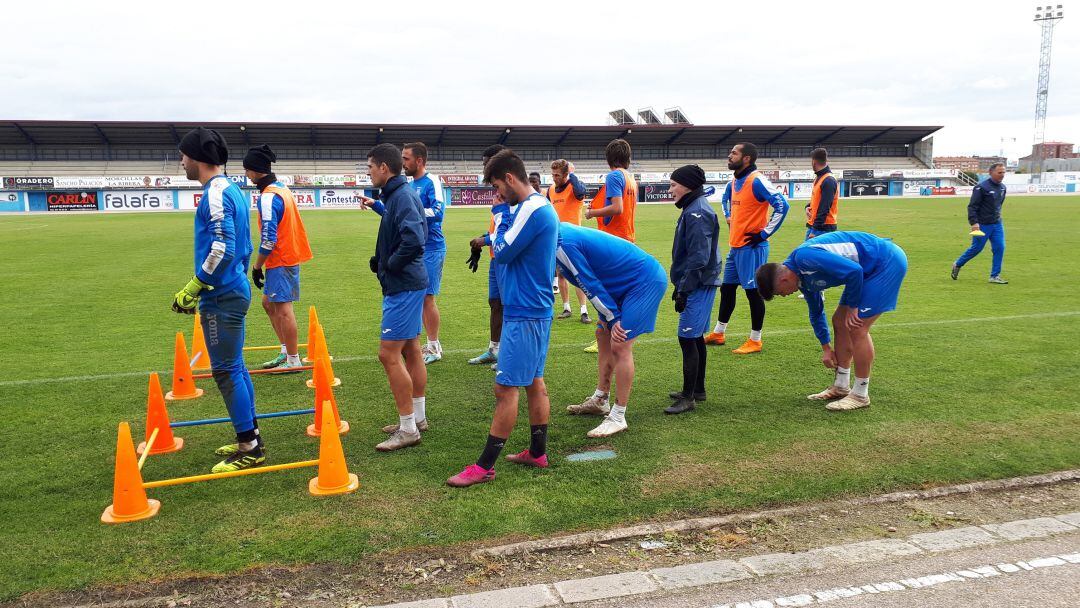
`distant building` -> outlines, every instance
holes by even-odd
[[[942,156],[933,158],[934,167],[942,169],[954,169],[960,171],[979,172],[980,163],[978,158],[966,156]]]
[[[1053,159],[1060,159],[1064,161],[1068,161],[1071,159],[1080,159],[1080,153],[1074,152],[1075,144],[1068,142],[1051,141],[1041,144],[1044,162],[1044,169],[1067,170],[1074,164],[1072,162],[1056,162],[1046,163],[1045,161]],[[1030,172],[1034,161],[1035,155],[1040,145],[1033,145],[1031,154],[1019,159],[1019,167],[1021,171]]]

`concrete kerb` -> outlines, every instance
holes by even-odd
[[[715,517],[692,518],[667,522],[651,523],[613,529],[588,532],[545,539],[540,539],[478,549],[472,552],[473,558],[505,557],[527,553],[580,547],[598,543],[668,533],[701,530],[752,521],[802,515],[829,508],[854,507],[938,498],[954,495],[1040,486],[1069,481],[1080,480],[1080,468],[1066,471],[1030,476],[967,483],[915,491],[902,491],[882,495],[811,504],[747,513],[739,513]]]

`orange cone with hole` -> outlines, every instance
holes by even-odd
[[[315,306],[309,306],[308,325],[308,331],[306,351],[306,355],[302,361],[306,363],[313,363],[317,358],[318,349],[317,348],[317,333],[318,319]]]
[[[326,373],[328,376],[330,386],[341,386],[341,379],[335,376],[330,361],[331,358],[328,352],[328,347],[322,325],[317,325],[316,327],[318,346],[318,350],[316,353],[316,362],[320,357],[326,360]],[[317,368],[313,368],[313,377],[307,381],[307,385],[310,389],[316,387]]]
[[[145,432],[146,441],[141,442],[136,451],[141,455],[144,451],[154,429],[158,428],[158,435],[150,451],[152,455],[168,453],[179,451],[184,446],[184,440],[173,435],[166,407],[159,380],[158,374],[155,372],[150,375],[147,403],[147,411]]]
[[[196,312],[194,321],[193,338],[190,361],[193,370],[211,370],[211,365],[209,355],[206,347],[203,329],[201,323],[201,316]]]
[[[334,428],[332,405],[330,401],[325,401],[319,407],[322,411],[322,431],[320,435],[320,446],[318,470],[318,476],[309,481],[309,491],[312,495],[321,496],[350,493],[354,491],[360,486],[357,475],[348,472],[340,439]]]
[[[313,424],[307,427],[306,432],[308,436],[316,437],[320,436],[323,428],[322,420],[323,414],[321,404],[326,403],[330,404],[334,422],[331,428],[336,427],[338,434],[345,434],[349,432],[350,426],[348,422],[341,419],[335,396],[329,383],[329,374],[325,369],[328,364],[324,357],[320,357],[315,364],[317,379],[315,401],[315,419]]]
[[[146,497],[128,422],[120,422],[118,429],[114,483],[113,503],[101,514],[101,522],[112,524],[122,523],[147,519],[156,515],[160,507],[160,502]]]
[[[165,400],[184,400],[198,398],[204,394],[203,390],[195,386],[182,332],[177,332],[175,341],[174,354],[174,364],[172,386],[172,390],[165,395]]]

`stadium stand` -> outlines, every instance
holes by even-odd
[[[0,122],[0,174],[11,176],[51,175],[74,176],[181,175],[176,148],[180,135],[199,124],[220,130],[238,157],[251,145],[270,143],[279,155],[278,171],[284,174],[354,174],[372,145],[383,142],[425,141],[430,149],[429,171],[440,174],[481,172],[480,152],[495,142],[512,147],[524,158],[529,169],[545,172],[552,159],[563,157],[574,161],[579,173],[605,173],[604,146],[618,136],[630,142],[634,150],[633,172],[666,172],[692,161],[708,171],[725,171],[727,151],[738,141],[750,141],[760,146],[760,169],[807,169],[810,150],[820,145],[828,148],[833,169],[927,168],[932,157],[932,136],[939,126],[794,126],[676,125],[542,126],[398,125],[306,123],[234,123],[12,121]]]

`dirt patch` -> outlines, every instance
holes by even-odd
[[[1066,482],[1058,485],[866,506],[855,508],[836,503],[799,516],[760,519],[706,530],[636,538],[505,558],[470,558],[470,546],[390,554],[349,566],[321,565],[292,568],[260,568],[225,577],[201,577],[71,593],[30,595],[3,606],[128,606],[195,606],[213,608],[255,606],[328,608],[344,606],[350,608],[475,592],[633,570],[655,568],[716,559],[736,559],[755,554],[796,551],[842,543],[881,538],[901,538],[920,532],[1080,511],[1080,482]]]

